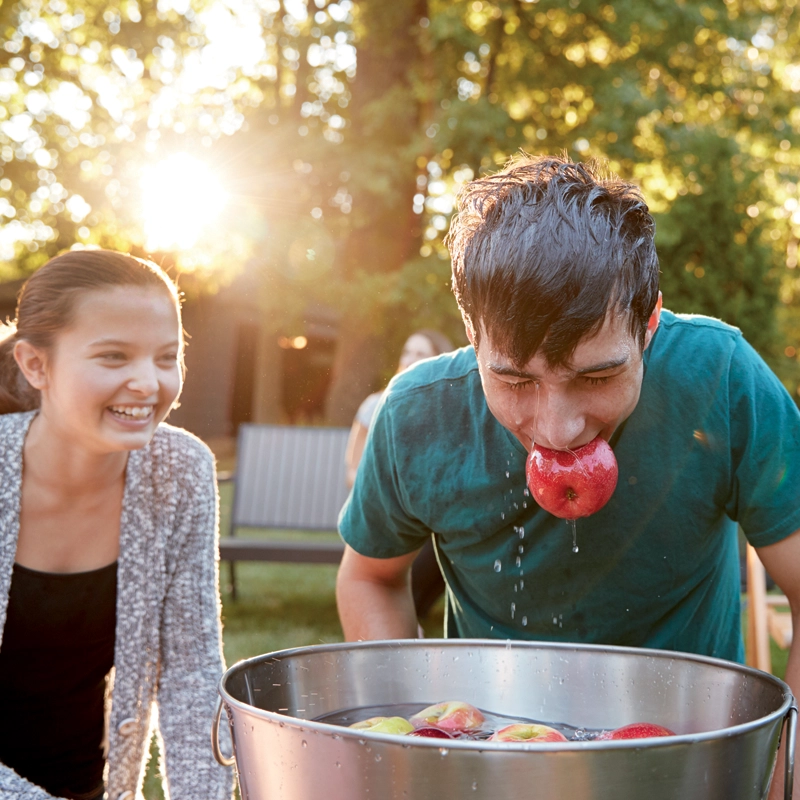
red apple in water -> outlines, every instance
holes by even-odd
[[[531,723],[514,723],[498,730],[490,737],[489,741],[510,742],[533,742],[537,743],[548,742],[564,742],[568,739],[559,731],[546,725]]]
[[[618,466],[612,449],[602,437],[598,437],[574,451],[559,451],[534,445],[527,460],[526,473],[529,490],[538,504],[553,515],[570,520],[588,516],[596,512],[606,504],[614,492],[618,476]]]
[[[675,736],[674,732],[662,726],[656,724],[645,722],[639,722],[626,725],[611,731],[607,731],[598,736],[597,740],[609,741],[610,740],[622,740],[654,737]]]
[[[375,733],[382,733],[404,735],[413,731],[413,727],[410,722],[400,716],[388,717],[378,716],[354,723],[349,726],[352,729]]]
[[[451,739],[455,738],[451,734],[446,731],[439,728],[425,726],[417,729],[407,734],[413,737],[428,738]]]
[[[484,715],[475,707],[465,702],[459,701],[445,701],[428,707],[410,717],[409,721],[415,728],[428,727],[434,727],[449,731],[466,731],[480,728],[484,721]]]

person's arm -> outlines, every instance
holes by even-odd
[[[164,780],[172,800],[230,800],[233,794],[233,770],[219,765],[212,754],[209,736],[218,699],[217,684],[225,668],[222,653],[220,629],[220,605],[218,583],[218,501],[214,463],[210,452],[195,452],[180,464],[183,494],[176,517],[173,545],[181,549],[169,559],[175,564],[166,595],[161,635],[161,669],[157,697],[160,731],[164,744]],[[228,741],[222,724],[221,739]]]
[[[800,698],[800,530],[778,543],[756,549],[758,554],[766,570],[787,598],[790,605],[794,635],[791,643],[785,677],[785,681],[790,687],[795,698]],[[769,800],[784,800],[784,757],[783,750],[786,737],[784,735],[770,790]]]
[[[410,576],[412,564],[418,550],[403,556],[383,559],[363,556],[347,545],[337,576],[336,592],[337,606],[346,641],[405,638],[416,638],[418,634],[418,624],[411,592]]]
[[[345,458],[346,472],[346,481],[348,488],[352,488],[355,481],[357,471],[363,452],[368,432],[368,428],[357,419],[353,422],[348,439]]]

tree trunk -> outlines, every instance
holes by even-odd
[[[358,272],[389,273],[399,270],[419,248],[421,233],[421,218],[413,212],[413,197],[416,192],[417,165],[413,152],[414,141],[420,136],[421,107],[412,90],[410,77],[422,60],[419,41],[420,19],[428,13],[426,0],[397,0],[392,3],[365,0],[359,4],[359,21],[365,34],[358,46],[357,74],[352,86],[351,115],[352,124],[348,145],[351,165],[354,227],[342,251],[339,271],[351,284],[355,301],[350,307],[358,310],[344,320],[340,330],[326,412],[329,422],[348,425],[360,403],[372,389],[381,364],[382,347],[377,335],[382,315],[380,308],[360,306],[358,302]],[[401,163],[396,157],[399,153],[407,154]]]

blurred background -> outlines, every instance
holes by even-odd
[[[65,248],[103,246],[150,256],[176,277],[185,296],[188,374],[182,407],[170,418],[222,448],[243,421],[349,425],[362,398],[388,380],[404,338],[417,327],[439,328],[460,344],[466,342],[449,285],[449,259],[442,243],[460,184],[497,168],[518,151],[606,158],[612,170],[641,184],[657,219],[665,305],[675,311],[707,313],[739,326],[800,401],[800,269],[800,14],[796,0],[344,0],[22,0],[0,4],[0,317],[12,316],[21,279]]]

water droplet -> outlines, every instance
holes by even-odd
[[[502,567],[501,561],[499,559],[494,562],[494,571],[499,573],[501,571]]]
[[[446,748],[439,748],[439,751],[442,757],[446,757],[449,753],[449,750]]]
[[[508,478],[510,477],[510,473],[511,472],[507,471],[505,473],[506,478]]]
[[[504,520],[505,518],[505,513],[503,512],[501,512],[501,519]]]
[[[513,621],[515,615],[516,605],[513,601],[510,606],[511,612],[511,617]]]
[[[302,746],[303,748],[307,748],[307,742],[306,740],[302,740]]]
[[[567,520],[570,524],[572,529],[572,533],[573,543],[572,550],[574,554],[578,552],[577,538],[576,519]]]
[[[527,507],[527,503],[525,502],[523,502],[523,508],[526,509]]]
[[[376,754],[374,757],[375,762],[379,762],[383,759],[382,758],[380,754]]]
[[[524,527],[520,526],[517,531],[520,539],[524,539],[525,533]]]
[[[524,553],[524,547],[523,545],[519,545],[518,547],[518,551],[520,554]]]
[[[341,763],[337,760],[335,763],[336,768],[341,768]]]
[[[472,789],[473,791],[477,791],[478,787],[478,785],[477,781],[474,781],[472,784]]]
[[[527,626],[528,620],[527,621],[527,616],[523,616],[521,622],[523,626]]]
[[[520,580],[519,585],[520,585],[520,589],[523,589],[524,587],[524,581],[522,580]]]
[[[516,559],[516,566],[519,567],[521,566],[521,560],[520,556],[517,556]]]
[[[530,495],[529,489],[527,488],[525,488],[523,492],[523,493],[525,497],[529,497]]]

